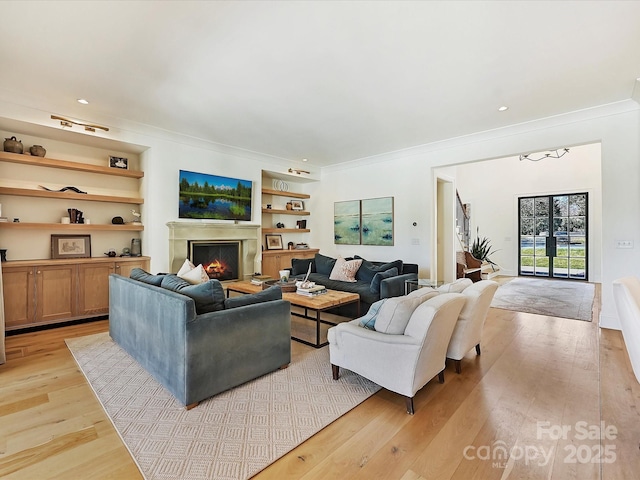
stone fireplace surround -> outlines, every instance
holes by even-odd
[[[172,273],[176,273],[180,268],[188,256],[188,240],[202,240],[221,241],[225,240],[240,241],[241,280],[250,278],[254,272],[261,270],[260,225],[227,223],[214,223],[193,221],[167,222],[169,230],[169,265]]]

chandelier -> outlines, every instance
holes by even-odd
[[[546,158],[560,158],[569,152],[569,148],[565,148],[560,151],[558,149],[551,151],[551,150],[545,153],[539,153],[543,156],[535,157],[531,156],[535,154],[525,154],[519,156],[520,161],[526,160],[535,161],[539,161]]]

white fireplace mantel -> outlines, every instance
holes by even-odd
[[[178,271],[188,256],[188,240],[211,240],[215,241],[226,240],[241,241],[242,279],[248,278],[255,272],[261,271],[261,250],[259,250],[261,226],[254,224],[219,223],[192,221],[176,221],[167,223],[169,230],[169,265],[173,273]]]

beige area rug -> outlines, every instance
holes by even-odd
[[[591,321],[595,287],[592,283],[572,281],[552,280],[536,278],[519,277],[499,286],[492,301],[492,307],[528,313],[565,318],[587,321]]]
[[[213,479],[220,480],[249,478],[359,404],[381,388],[348,370],[343,370],[339,381],[332,380],[328,347],[309,352],[289,366],[207,400],[188,412],[131,357],[112,341],[107,332],[65,341],[67,345],[146,479]]]

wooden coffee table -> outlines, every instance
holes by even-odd
[[[320,343],[320,329],[321,323],[329,325],[336,325],[336,323],[321,319],[321,312],[340,306],[352,303],[357,302],[358,306],[358,317],[360,316],[359,295],[355,293],[344,292],[332,290],[328,290],[327,293],[311,297],[300,295],[294,292],[282,294],[282,299],[288,301],[294,306],[300,307],[304,309],[304,314],[293,312],[290,314],[315,321],[316,323],[316,338],[314,343],[292,336],[293,340],[318,348],[328,345],[328,342]],[[262,291],[262,286],[253,284],[249,281],[242,281],[238,282],[233,282],[225,285],[227,290],[227,297],[233,292],[245,294],[250,294]],[[315,312],[315,316],[310,316],[308,311]]]

